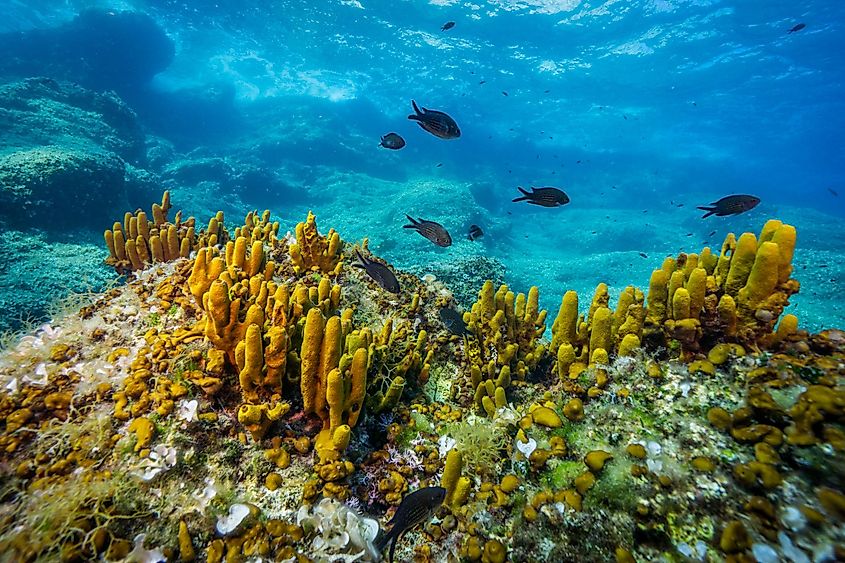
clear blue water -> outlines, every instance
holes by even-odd
[[[654,0],[589,2],[573,0],[241,2],[107,2],[4,0],[3,33],[66,25],[83,7],[148,13],[175,43],[175,59],[149,82],[128,85],[117,76],[118,93],[134,107],[150,134],[172,141],[177,151],[247,158],[284,179],[286,190],[255,189],[230,193],[174,190],[177,205],[193,212],[229,205],[233,211],[268,206],[290,228],[309,208],[351,240],[370,235],[374,250],[396,265],[424,272],[427,266],[479,255],[497,258],[507,267],[506,278],[520,290],[537,283],[550,309],[569,287],[588,294],[599,280],[617,290],[629,282],[642,286],[667,252],[698,251],[704,243],[718,246],[726,231],[758,230],[769,216],[792,221],[799,229],[798,278],[804,282],[802,302],[810,328],[845,323],[845,314],[829,304],[843,289],[841,218],[845,215],[845,57],[845,3],[837,1],[745,2]],[[412,101],[453,115],[464,133],[459,140],[443,141],[425,133],[407,118]],[[438,249],[400,229],[405,213],[440,221],[452,231],[457,243],[449,250]],[[732,193],[751,193],[763,199],[760,207],[742,216],[702,220],[695,208]],[[518,185],[552,185],[567,191],[573,202],[561,209],[539,209],[511,203]],[[408,147],[394,153],[377,147],[380,136],[392,131],[402,134]],[[469,223],[482,224],[487,236],[476,244],[463,240]],[[439,29],[446,20],[457,22],[448,32]],[[135,47],[142,55],[147,47],[142,40]],[[799,22],[807,27],[787,34]]]

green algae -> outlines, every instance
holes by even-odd
[[[549,468],[541,477],[541,481],[551,489],[556,490],[570,488],[576,477],[585,471],[584,465],[579,461],[559,460],[555,459],[548,462]]]

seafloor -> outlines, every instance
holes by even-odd
[[[489,283],[468,288],[396,270],[402,292],[390,294],[353,263],[354,249],[380,254],[368,241],[341,241],[344,230],[318,232],[313,216],[285,236],[267,215],[249,214],[242,224],[221,215],[194,220],[171,212],[168,196],[148,213],[125,214],[106,235],[110,264],[128,277],[123,286],[70,298],[62,312],[0,353],[0,553],[4,560],[343,561],[380,559],[372,541],[408,492],[427,486],[445,486],[447,498],[432,517],[399,540],[396,561],[832,561],[845,559],[845,386],[845,334],[835,329],[810,335],[786,309],[799,288],[795,229],[776,220],[706,251],[650,262],[650,287],[619,290],[612,297],[603,283],[592,293],[540,296],[536,287],[520,295]],[[441,311],[466,307],[462,322]],[[547,315],[540,302],[561,303]]]

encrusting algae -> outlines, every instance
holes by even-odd
[[[168,220],[171,201],[167,192],[151,214],[129,213],[105,233],[109,264],[128,276],[126,284],[102,294],[76,314],[54,320],[0,354],[0,470],[1,474],[0,553],[12,560],[351,560],[378,560],[377,535],[412,491],[443,489],[443,504],[396,543],[397,559],[420,561],[585,561],[843,559],[845,503],[845,334],[834,329],[810,336],[783,309],[800,285],[791,278],[795,228],[770,220],[759,234],[728,235],[721,249],[666,258],[645,290],[627,286],[612,306],[609,287],[600,283],[584,311],[575,292],[565,292],[548,341],[536,286],[524,294],[488,282],[479,288],[478,301],[464,315],[466,334],[452,332],[440,322],[439,310],[453,305],[447,287],[399,272],[401,293],[382,292],[362,270],[344,266],[359,248],[332,230],[321,236],[312,213],[286,237],[268,212],[251,214],[230,230],[219,212],[203,228],[194,218]]]

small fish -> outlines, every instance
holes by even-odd
[[[470,241],[474,241],[483,236],[484,234],[481,228],[477,225],[474,224],[470,226],[468,234],[468,238]]]
[[[361,262],[350,264],[354,267],[364,269],[367,274],[381,287],[388,292],[396,294],[400,293],[400,285],[394,273],[385,265],[380,262],[374,261],[366,258],[356,249],[357,258]]]
[[[398,150],[403,148],[406,144],[405,140],[401,136],[396,133],[391,132],[381,138],[380,146],[389,149],[394,150]]]
[[[445,31],[450,29],[454,27],[455,26],[455,22],[453,21],[449,21],[442,25],[441,30],[441,31]]]
[[[543,187],[539,188],[531,187],[532,193],[528,192],[519,186],[517,189],[524,195],[511,200],[514,202],[525,201],[531,204],[547,207],[558,207],[569,203],[571,199],[562,191],[553,187]]]
[[[726,216],[739,214],[751,210],[760,203],[760,199],[754,196],[748,195],[733,195],[724,197],[708,206],[700,206],[696,208],[708,212],[701,218],[706,218],[712,215],[720,216]]]
[[[506,91],[502,91],[502,94],[507,97],[508,96],[509,96],[508,92]]]
[[[548,93],[551,91],[547,89],[547,90],[544,91],[544,93]]]
[[[648,255],[644,252],[639,252],[638,254],[643,258],[648,258]]]
[[[834,197],[838,197],[838,192],[832,188],[828,187],[827,189]]]
[[[712,231],[708,234],[708,237],[712,237],[714,234],[715,236],[716,230],[714,230]]]
[[[393,559],[396,543],[402,535],[419,525],[431,519],[442,504],[446,495],[446,490],[441,487],[426,487],[417,490],[405,496],[388,524],[391,528],[388,532],[375,540],[375,547],[380,552],[390,543],[390,548],[388,558],[389,563],[393,563]]]
[[[801,30],[805,28],[807,24],[801,23],[799,23],[790,29],[787,33],[790,34]]]
[[[484,80],[480,80],[482,81],[479,81],[479,85],[482,85],[486,83],[488,81]]]
[[[415,220],[406,214],[407,219],[412,223],[402,227],[413,229],[436,245],[442,247],[448,247],[452,244],[452,240],[449,234],[443,226],[436,222],[420,219]]]
[[[439,163],[435,166],[438,168],[443,166],[443,163]]]
[[[440,309],[439,313],[439,317],[450,333],[458,336],[469,335],[470,333],[463,319],[463,314],[449,307]]]
[[[420,109],[412,99],[412,104],[415,114],[409,115],[408,119],[416,121],[420,127],[437,137],[443,139],[455,139],[461,136],[460,130],[456,122],[448,115],[442,112],[435,110],[431,110],[424,108]]]

